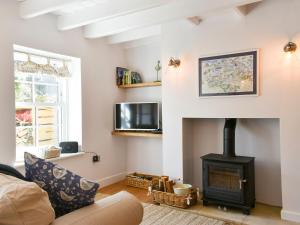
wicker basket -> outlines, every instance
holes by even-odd
[[[149,186],[153,186],[158,185],[158,184],[160,177],[160,176],[151,175],[147,174],[137,173],[131,173],[133,174],[128,174],[126,179],[127,181],[127,185],[139,188],[148,189]]]
[[[193,189],[192,189],[190,195],[180,196],[173,193],[164,192],[160,191],[153,190],[151,196],[152,194],[152,199],[154,203],[159,204],[165,204],[171,206],[182,208],[188,208],[192,206],[193,205],[197,204],[197,190]]]

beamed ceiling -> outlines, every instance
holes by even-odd
[[[164,23],[175,20],[182,19],[186,19],[195,25],[201,25],[201,22],[206,15],[220,11],[230,9],[241,16],[246,16],[261,0],[24,0],[19,2],[20,10],[20,17],[27,20],[36,17],[52,14],[57,17],[57,29],[63,31],[81,27],[83,30],[83,35],[87,38],[97,38],[108,37],[109,43],[121,43],[159,35],[160,33],[160,26]]]

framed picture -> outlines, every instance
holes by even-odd
[[[215,56],[199,58],[199,96],[215,96],[250,95],[258,95],[259,85],[259,49],[249,51]]]

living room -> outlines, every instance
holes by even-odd
[[[24,151],[42,158],[39,151],[53,145],[58,149],[61,142],[68,144],[78,143],[77,153],[62,153],[44,162],[53,163],[100,185],[95,201],[103,209],[116,192],[124,190],[132,194],[118,193],[124,205],[102,220],[98,214],[93,224],[300,224],[300,189],[298,139],[300,109],[296,103],[300,94],[299,88],[300,52],[297,48],[300,43],[300,35],[298,28],[300,2],[296,0],[223,0],[218,1],[198,0],[122,0],[69,0],[63,1],[43,0],[1,0],[0,23],[2,28],[0,64],[0,100],[2,104],[0,110],[3,127],[0,131],[1,154],[0,163],[14,168],[23,175],[34,175],[24,161]],[[239,156],[247,157],[249,164],[243,166],[250,178],[237,180],[240,190],[249,188],[252,175],[254,187],[249,192],[250,204],[242,205],[223,199],[208,198],[205,191],[211,180],[205,181],[207,154],[223,155],[222,161],[244,164],[246,160],[238,161]],[[155,188],[143,189],[126,185],[125,179],[130,179],[134,173],[144,174],[141,179],[151,175],[160,177],[159,184],[164,186],[173,182],[177,184],[190,184],[197,193],[195,206],[189,204],[191,195],[184,199],[185,210],[155,202]],[[138,103],[144,103],[158,114],[151,129],[122,127],[122,116]],[[234,57],[236,69],[232,69],[232,74],[244,73],[245,65],[239,67],[238,63],[248,60],[251,65],[251,75],[238,81],[230,76],[229,83],[216,82],[217,71],[214,75],[208,67],[210,61],[223,62]],[[37,124],[45,107],[58,122],[40,130]],[[0,224],[44,224],[31,222],[13,223],[13,218],[5,217],[0,213]],[[116,212],[120,217],[138,217],[135,222],[119,223],[113,220]],[[77,224],[63,221],[63,217],[72,215],[76,210],[49,222],[55,224]],[[61,91],[54,102],[50,86],[55,86]],[[204,222],[182,222],[179,218],[186,217],[197,221],[201,217]],[[213,88],[205,84],[211,80],[222,88]],[[5,206],[3,193],[0,199],[0,212]],[[166,196],[177,197],[173,188]],[[25,121],[24,112],[30,115],[31,121]],[[80,224],[88,224],[92,220],[83,219]],[[47,90],[40,87],[46,83],[50,84]],[[244,88],[238,92],[235,82]],[[232,167],[216,172],[233,171]],[[40,138],[51,133],[51,138]],[[169,214],[158,216],[167,210]],[[154,211],[158,220],[153,220]],[[121,111],[124,104],[129,107]],[[59,110],[49,111],[51,107]],[[216,66],[218,71],[223,68]]]

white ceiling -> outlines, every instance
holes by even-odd
[[[188,20],[196,25],[201,25],[202,20],[201,16],[227,9],[232,9],[240,15],[245,17],[249,12],[249,10],[255,8],[252,7],[263,0],[18,0],[20,7],[20,17],[24,19],[28,19],[49,14],[54,14],[57,18],[57,26],[58,30],[67,30],[82,27],[86,38],[96,38],[109,37],[112,43],[120,43],[160,35],[160,25],[173,20],[193,18]]]
[[[53,12],[52,13],[56,15],[62,15],[75,13],[79,11],[87,8],[92,7],[98,4],[103,4],[107,2],[109,0],[83,0],[80,2],[75,2],[67,7],[65,7],[61,9],[57,10]]]

